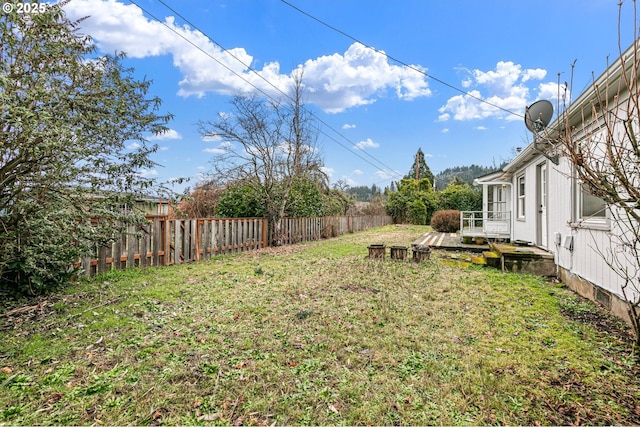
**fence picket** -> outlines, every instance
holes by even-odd
[[[170,219],[165,216],[155,216],[150,218],[148,223],[138,228],[130,224],[120,236],[116,235],[114,242],[97,248],[92,256],[83,257],[76,265],[83,267],[85,276],[93,275],[109,271],[134,267],[143,268],[185,263],[209,258],[218,255],[258,249],[269,246],[275,239],[274,231],[269,229],[266,218],[238,218]],[[282,227],[279,238],[283,244],[292,244],[313,241],[359,231],[392,223],[391,218],[387,216],[355,217],[328,217],[298,218],[283,218]]]

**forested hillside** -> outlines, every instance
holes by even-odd
[[[446,169],[436,175],[435,178],[437,190],[444,190],[450,182],[456,178],[458,178],[463,181],[472,185],[474,179],[498,170],[504,166],[504,164],[497,166],[480,166],[474,164],[470,166],[460,166]]]

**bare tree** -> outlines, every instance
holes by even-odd
[[[317,129],[311,113],[304,107],[302,98],[303,94],[302,74],[295,76],[291,94],[282,102],[270,100],[266,101],[256,95],[249,96],[237,95],[232,99],[233,113],[221,113],[216,121],[199,121],[199,130],[203,136],[220,139],[222,152],[213,159],[214,175],[217,179],[228,182],[239,181],[249,185],[260,194],[273,232],[273,244],[279,244],[281,239],[282,222],[293,186],[297,179],[309,179],[316,182],[326,182],[326,177],[321,169],[322,163],[317,146]]]
[[[628,304],[628,312],[636,338],[636,344],[640,346],[640,140],[640,119],[639,56],[640,40],[636,39],[631,47],[624,52],[619,45],[619,57],[603,76],[593,82],[594,100],[587,104],[577,101],[565,108],[562,128],[550,141],[569,161],[572,167],[572,178],[581,184],[582,188],[603,201],[609,215],[611,226],[608,232],[609,244],[594,243],[594,249],[622,280],[621,291]]]
[[[209,179],[195,186],[193,190],[188,189],[184,192],[188,195],[181,201],[178,207],[181,215],[190,218],[206,218],[215,216],[220,198],[224,190],[224,186],[219,183],[214,179]]]

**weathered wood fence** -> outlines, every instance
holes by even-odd
[[[218,218],[196,219],[170,219],[165,216],[154,216],[146,218],[150,221],[145,225],[131,226],[110,244],[96,248],[95,253],[82,259],[76,266],[81,266],[84,275],[91,276],[114,269],[118,270],[133,267],[145,268],[191,262],[206,259],[216,255],[258,249],[271,245],[271,242],[278,241],[282,244],[289,244],[322,239],[393,223],[390,216],[341,216],[306,218],[287,218],[283,220],[280,236],[277,240],[273,230],[269,230],[267,220],[263,218]]]
[[[273,230],[270,230],[270,242],[279,240],[283,244],[293,244],[307,241],[311,241],[334,237],[344,234],[361,231],[371,228],[387,225],[392,223],[392,217],[382,215],[378,216],[336,216],[301,218],[283,218],[281,237],[273,236]]]

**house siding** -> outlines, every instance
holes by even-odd
[[[608,230],[573,226],[576,197],[571,176],[571,166],[566,158],[561,157],[558,165],[548,164],[548,171],[547,230],[548,241],[547,250],[554,254],[555,263],[568,274],[575,275],[595,285],[620,298],[624,298],[622,291],[623,280],[608,266],[599,251],[606,251],[612,247]],[[527,215],[527,220],[518,227],[514,227],[514,239],[529,240],[534,236],[538,225],[535,221],[535,212],[531,220]],[[544,158],[540,156],[518,171],[527,172],[527,179]],[[573,250],[568,249],[564,245],[565,236],[573,236]],[[561,243],[557,244],[555,239],[556,233],[560,233]],[[532,190],[527,185],[527,191],[536,192],[534,179]],[[622,260],[619,255],[617,260]]]
[[[621,76],[637,78],[632,89],[636,97],[640,78],[630,68],[637,65],[637,56],[640,52],[640,44],[633,44],[623,55],[627,62],[618,59],[598,78],[590,88],[578,96],[569,109],[536,138],[539,145],[532,143],[520,152],[497,176],[511,182],[512,239],[534,242],[538,245],[544,244],[543,233],[545,229],[540,222],[538,210],[540,206],[539,188],[540,164],[547,164],[547,193],[546,249],[553,253],[559,277],[578,293],[604,305],[629,323],[626,300],[635,300],[640,290],[627,289],[626,298],[623,291],[624,281],[616,272],[624,271],[626,266],[637,283],[637,262],[627,248],[611,240],[628,233],[633,233],[636,223],[630,231],[626,220],[610,210],[607,219],[593,213],[592,218],[578,219],[578,208],[579,184],[573,173],[573,165],[550,145],[567,129],[572,129],[571,141],[579,148],[583,142],[585,147],[592,148],[591,144],[606,130],[602,113],[594,102],[596,98],[606,97],[607,110],[604,114],[615,113],[616,126],[620,126],[627,113],[625,103],[630,96]],[[525,177],[526,198],[524,218],[518,218],[518,179],[521,175]],[[615,138],[624,134],[620,128],[609,133]],[[559,162],[556,166],[547,156],[559,155]],[[572,247],[567,247],[566,237],[574,239]],[[540,153],[540,146],[547,150],[546,156]],[[618,269],[610,267],[613,262]],[[620,86],[622,93],[616,91]]]
[[[513,222],[513,239],[536,243],[536,225],[538,210],[536,180],[536,164],[532,163],[514,172],[513,176],[514,200],[513,210],[517,213],[518,195],[518,179],[523,175],[525,179],[525,203],[524,218],[519,218],[516,213]]]

